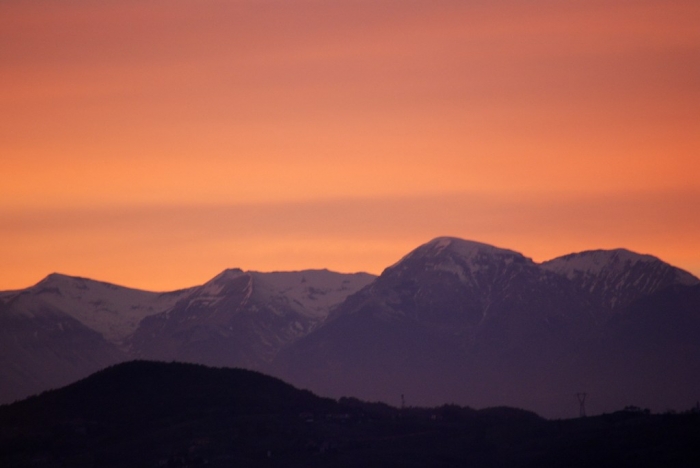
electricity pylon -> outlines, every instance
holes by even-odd
[[[576,396],[580,404],[580,417],[586,417],[585,402],[587,394],[587,393],[583,392],[581,393],[576,393]]]

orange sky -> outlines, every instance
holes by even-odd
[[[624,247],[652,254],[700,276],[700,1],[675,1],[265,0],[253,1],[159,0],[5,0],[0,3],[0,290],[25,287],[56,271],[160,291],[201,283],[227,267],[262,270],[317,268],[377,273],[419,244],[439,235],[452,235],[514,249],[539,261],[584,249]]]

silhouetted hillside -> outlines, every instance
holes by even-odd
[[[138,423],[171,418],[175,415],[198,414],[215,411],[224,411],[230,415],[243,415],[293,413],[312,407],[334,407],[335,401],[320,398],[307,391],[299,390],[277,379],[252,371],[240,369],[214,368],[193,364],[134,361],[113,366],[69,386],[34,397],[2,409],[3,420],[22,425],[58,422],[68,417],[85,419],[101,423],[118,423],[124,421]]]
[[[642,409],[631,407],[613,414],[572,420],[546,421],[530,411],[501,407],[479,410],[447,404],[436,408],[395,408],[382,403],[367,403],[354,398],[324,399],[262,374],[236,369],[207,368],[199,365],[137,361],[110,367],[70,386],[0,408],[0,467],[144,467],[225,466],[268,467],[370,467],[535,466],[608,467],[697,466],[700,462],[700,414],[694,411],[683,414],[652,415]]]

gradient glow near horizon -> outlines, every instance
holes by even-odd
[[[227,267],[266,271],[317,268],[378,273],[412,249],[436,236],[452,235],[516,250],[538,261],[581,250],[624,247],[653,255],[700,276],[700,1],[473,1],[409,0],[259,1],[103,0],[29,1],[7,0],[0,3],[0,253],[0,290],[27,287],[54,271],[148,289],[168,290],[202,283]]]

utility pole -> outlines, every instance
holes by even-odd
[[[586,417],[585,402],[587,394],[587,393],[583,392],[581,393],[576,393],[576,396],[579,402],[580,406],[580,417]]]

